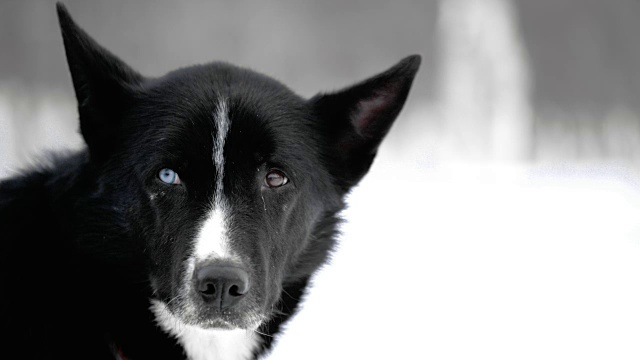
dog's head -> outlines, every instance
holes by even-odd
[[[332,246],[338,213],[343,207],[343,197],[368,171],[379,145],[402,108],[421,59],[417,56],[408,57],[387,71],[344,90],[303,99],[278,82],[259,73],[220,62],[180,69],[160,78],[145,78],[99,45],[74,23],[63,6],[58,8],[67,57],[78,102],[82,135],[87,143],[90,167],[97,178],[92,198],[95,202],[87,221],[93,223],[81,237],[84,247],[109,248],[127,270],[126,263],[141,263],[155,308],[184,324],[205,328],[255,328],[270,317],[286,285],[307,278],[324,262]]]

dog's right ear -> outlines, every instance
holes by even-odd
[[[141,84],[143,77],[95,41],[74,22],[66,8],[63,4],[57,2],[56,6],[67,59],[78,104],[81,132],[88,146],[92,159],[98,161],[107,157],[113,145],[114,140],[121,117],[128,104],[135,89]]]

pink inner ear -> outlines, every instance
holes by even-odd
[[[384,124],[380,124],[379,122],[387,118],[384,114],[393,103],[394,93],[393,91],[386,91],[382,92],[376,92],[374,97],[360,101],[357,109],[352,116],[352,122],[358,134],[362,136],[373,136],[380,127],[384,127]]]

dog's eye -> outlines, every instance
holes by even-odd
[[[159,179],[165,183],[174,185],[178,185],[181,184],[180,178],[179,177],[177,173],[173,170],[166,168],[163,169],[159,171]]]
[[[288,182],[288,178],[286,176],[282,171],[273,169],[275,170],[273,170],[269,171],[265,178],[265,182],[267,186],[271,188],[280,187],[284,185]]]

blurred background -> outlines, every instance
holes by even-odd
[[[289,325],[268,359],[386,358],[399,359],[640,359],[640,41],[640,2],[633,0],[368,0],[172,1],[166,0],[112,1],[66,0],[73,17],[95,39],[145,75],[157,76],[179,67],[218,59],[249,67],[279,79],[303,96],[334,90],[381,72],[409,54],[420,53],[424,61],[408,100],[368,176],[351,194],[340,244],[330,264],[317,275],[300,313]],[[0,178],[18,173],[46,150],[81,147],[74,96],[52,1],[1,0],[0,5]]]

